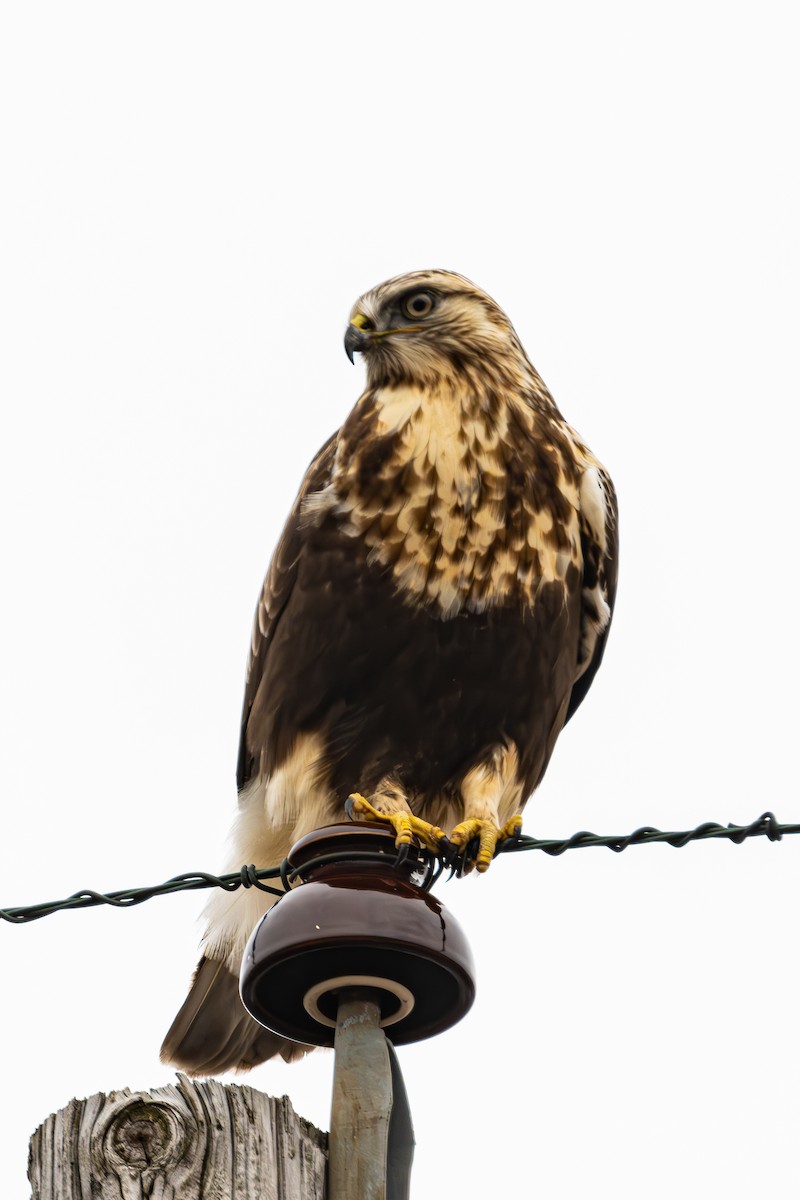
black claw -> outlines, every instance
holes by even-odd
[[[458,849],[446,836],[439,841],[437,851],[438,855],[448,866],[452,865],[457,858],[458,854]]]
[[[496,844],[493,858],[507,850],[511,849],[519,842],[522,835],[522,830],[519,826],[513,833]]]
[[[346,816],[352,821],[356,821],[358,819],[354,814],[355,799],[351,795],[345,802],[344,808]]]

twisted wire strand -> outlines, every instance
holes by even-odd
[[[106,894],[89,889],[84,889],[62,900],[0,910],[0,919],[15,924],[27,923],[61,910],[79,909],[104,905],[120,908],[133,907],[158,895],[164,895],[186,890],[194,890],[220,887],[228,891],[234,891],[241,887],[253,887],[280,897],[285,894],[285,889],[271,887],[262,883],[263,879],[281,878],[281,868],[256,869],[253,865],[241,867],[240,871],[219,876],[205,872],[191,872],[178,875],[160,884],[111,892]]]
[[[598,835],[588,831],[580,831],[565,839],[538,839],[521,835],[518,839],[502,843],[498,848],[498,853],[510,850],[540,850],[552,856],[558,856],[568,850],[590,846],[604,846],[619,854],[632,845],[663,842],[675,848],[682,848],[690,842],[714,839],[727,839],[738,845],[750,837],[765,836],[771,841],[780,841],[783,836],[800,833],[800,824],[779,824],[773,812],[766,812],[747,826],[721,825],[715,822],[706,822],[689,831],[662,831],[650,826],[643,826],[626,836]]]
[[[207,872],[191,872],[178,875],[159,885],[102,893],[88,889],[77,892],[65,899],[25,906],[0,909],[0,920],[13,924],[25,924],[59,911],[106,905],[118,908],[133,907],[153,897],[182,891],[220,887],[228,891],[252,887],[281,898],[290,889],[298,873],[285,859],[279,866],[259,869],[252,865],[242,867],[239,871],[218,876]],[[689,831],[662,831],[646,825],[625,836],[595,834],[588,831],[580,831],[565,839],[539,839],[525,835],[502,842],[497,851],[504,854],[538,849],[551,856],[559,856],[568,850],[594,846],[606,847],[619,854],[630,846],[662,842],[675,848],[681,848],[694,841],[725,839],[737,845],[752,837],[766,836],[773,843],[787,835],[800,834],[800,824],[779,824],[773,812],[766,812],[750,824],[743,826],[706,822]],[[469,866],[469,851],[453,870],[453,864],[429,855],[433,867],[423,885],[427,889],[437,880],[446,866],[450,866],[452,874],[461,875]],[[353,853],[324,855],[324,862],[351,861]],[[280,880],[281,887],[270,886],[264,880]],[[385,855],[362,855],[385,861]]]

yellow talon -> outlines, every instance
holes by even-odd
[[[450,836],[451,842],[460,850],[464,850],[470,842],[477,838],[479,842],[478,852],[474,864],[479,873],[483,873],[488,869],[495,854],[497,845],[507,839],[518,835],[522,826],[522,815],[516,814],[499,829],[491,820],[480,818],[468,818],[455,827]]]
[[[353,793],[346,802],[346,811],[349,818],[388,824],[394,829],[396,836],[395,844],[397,848],[411,843],[413,837],[417,837],[433,853],[440,854],[442,841],[446,840],[446,836],[441,829],[413,815],[410,811],[400,810],[389,812],[382,812],[358,793]]]
[[[515,814],[503,826],[498,837],[498,842],[517,837],[521,831],[523,822],[521,814]]]

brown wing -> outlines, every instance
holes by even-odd
[[[571,718],[585,697],[602,661],[612,617],[617,585],[618,565],[618,511],[616,495],[611,479],[602,468],[599,473],[606,502],[605,535],[605,548],[600,545],[587,519],[581,518],[581,540],[584,568],[582,588],[582,624],[586,632],[581,639],[582,647],[588,643],[590,648],[584,660],[579,663],[580,673],[573,687],[565,723]],[[598,608],[603,602],[608,606],[608,617],[601,631],[592,635],[592,625],[598,621]]]
[[[337,432],[324,444],[309,466],[269,566],[255,614],[247,670],[237,770],[237,786],[240,792],[260,767],[247,737],[248,722],[254,701],[265,675],[270,647],[280,618],[290,598],[297,576],[297,568],[304,542],[301,508],[307,494],[324,489],[330,478],[338,436]]]

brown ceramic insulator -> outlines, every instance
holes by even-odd
[[[398,865],[393,832],[375,825],[352,823],[324,827],[298,841],[288,859],[303,881],[269,910],[253,933],[244,956],[240,983],[242,1000],[253,1017],[273,1031],[299,1042],[328,1046],[333,1044],[339,993],[350,987],[370,987],[380,999],[382,1024],[392,1042],[398,1044],[424,1039],[455,1024],[471,1007],[475,993],[473,958],[461,927],[434,896],[423,889],[431,868],[429,859],[412,847],[406,860]],[[337,861],[317,861],[334,854]]]

